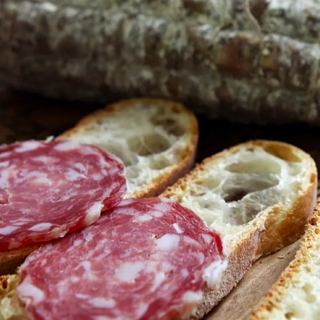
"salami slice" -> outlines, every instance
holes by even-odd
[[[177,319],[193,312],[202,299],[206,284],[211,288],[215,288],[218,284],[221,273],[225,270],[227,263],[220,236],[205,226],[202,220],[191,211],[174,202],[158,198],[124,200],[109,214],[103,216],[91,226],[57,241],[48,244],[31,254],[20,269],[21,281],[17,288],[17,294],[25,306],[31,319],[64,320],[134,320]]]
[[[28,141],[0,147],[0,250],[1,251],[24,247],[36,242],[46,241],[62,237],[69,232],[91,224],[99,218],[101,211],[110,209],[120,202],[126,191],[126,183],[123,164],[96,146],[82,145],[76,142],[66,140],[53,142]]]

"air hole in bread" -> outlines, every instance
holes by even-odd
[[[1,278],[2,281],[1,282],[2,289],[5,289],[3,290],[7,289],[7,284],[8,286],[7,280],[4,276],[2,280]]]
[[[313,287],[310,283],[306,283],[302,288],[305,293],[308,294],[312,292],[313,291]]]
[[[150,168],[154,170],[161,170],[166,168],[172,165],[172,163],[168,160],[170,159],[164,158],[157,158],[150,162]]]
[[[97,144],[96,144],[105,150],[114,155],[120,159],[121,159],[125,166],[127,167],[131,165],[134,165],[138,163],[138,157],[134,154],[119,144],[115,143],[115,144],[108,142],[109,143]]]
[[[139,136],[135,136],[129,139],[128,142],[129,149],[133,152],[137,153],[141,156],[149,156],[151,155],[160,153],[165,151],[170,148],[170,144],[168,140],[163,136],[159,134],[154,133],[145,136],[143,135]]]
[[[180,124],[177,121],[177,120],[170,118],[165,118],[153,117],[151,121],[152,121],[153,124],[157,126],[161,126],[168,134],[174,135],[178,137],[183,135],[185,132],[185,128],[182,128]]]
[[[296,154],[292,148],[293,147],[282,145],[280,146],[271,144],[262,148],[269,153],[283,160],[290,162],[300,162],[302,161]]]
[[[312,174],[310,178],[310,182],[311,184],[315,183],[317,178],[316,174]]]
[[[269,303],[266,307],[267,310],[270,311],[272,310],[272,305],[270,304]],[[288,317],[288,319],[289,319],[289,318]]]
[[[310,219],[310,224],[314,226],[318,225],[317,224],[317,218],[313,217]],[[318,233],[316,228],[316,230],[317,235]]]
[[[303,292],[304,291],[306,295],[306,301],[310,303],[316,303],[317,301],[317,299],[315,295],[311,293],[313,292],[311,291],[314,291],[314,289],[312,285],[308,283],[306,284],[302,287]]]
[[[193,196],[197,197],[201,197],[205,195],[206,193],[206,192],[202,190],[192,189],[194,190],[190,190],[190,194]]]
[[[223,183],[222,189],[225,195],[223,197],[226,202],[231,202],[238,201],[244,198],[248,194],[260,191],[276,186],[279,182],[278,178],[274,176],[270,175],[248,175],[244,177],[234,176],[229,178]]]
[[[291,312],[287,312],[285,315],[285,318],[288,319],[292,319],[294,316],[295,315]]]
[[[201,180],[196,180],[195,183],[200,186],[202,186],[210,190],[212,190],[219,186],[221,182],[217,179],[215,179],[212,177],[208,177],[208,178]]]
[[[201,208],[213,210],[221,210],[222,208],[220,203],[218,202],[216,202],[212,199],[208,198],[206,199],[201,199],[199,202]]]
[[[211,202],[204,202],[200,204],[202,205],[202,207],[206,209],[212,208],[211,207]]]
[[[281,171],[281,166],[277,163],[269,159],[265,161],[261,159],[256,159],[258,160],[254,160],[245,162],[243,161],[235,163],[228,165],[225,169],[230,172],[237,173],[252,173],[259,174],[270,173],[279,174]]]
[[[232,202],[241,200],[242,198],[248,194],[248,192],[244,190],[235,189],[233,190],[229,190],[229,192],[224,198],[225,201],[228,202]]]
[[[134,179],[138,178],[139,174],[140,174],[138,169],[135,167],[130,167],[130,166],[126,168],[126,175],[128,179]]]

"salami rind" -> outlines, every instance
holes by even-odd
[[[62,237],[69,232],[91,224],[99,218],[101,212],[112,208],[120,202],[126,192],[126,183],[123,164],[100,148],[93,146],[81,144],[73,141],[66,140],[53,142],[29,141],[3,146],[0,149],[0,251],[10,250],[27,246],[36,242],[48,241]]]
[[[191,211],[176,203],[159,198],[135,199],[124,200],[111,212],[103,216],[91,226],[69,235],[64,238],[46,245],[30,255],[20,269],[21,281],[17,288],[19,298],[25,305],[27,312],[32,319],[61,320],[66,319],[73,320],[121,320],[128,319],[133,320],[178,319],[191,314],[201,302],[206,285],[212,289],[217,288],[221,274],[227,266],[227,262],[220,237],[217,233],[205,226],[204,222]]]

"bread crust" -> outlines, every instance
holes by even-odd
[[[308,220],[305,233],[301,242],[300,247],[296,254],[295,258],[285,270],[277,281],[268,292],[258,308],[251,314],[248,320],[265,320],[270,319],[270,313],[280,305],[283,297],[289,289],[289,284],[299,283],[299,275],[302,265],[308,261],[309,252],[319,243],[320,223],[320,197],[312,215]],[[283,319],[291,319],[284,314],[283,314]],[[299,304],[299,301],[295,302]]]

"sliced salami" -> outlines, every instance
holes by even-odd
[[[74,230],[91,224],[98,219],[102,211],[112,208],[121,201],[126,191],[126,183],[123,164],[100,148],[66,140],[53,142],[29,141],[3,146],[0,149],[0,251],[8,250],[27,246],[33,243],[57,239]]]
[[[177,203],[158,198],[123,200],[110,214],[104,215],[91,226],[69,235],[63,239],[47,244],[29,256],[20,269],[21,281],[17,288],[18,297],[25,305],[27,312],[32,319],[61,320],[134,320],[177,319],[191,314],[201,302],[206,285],[212,288],[217,287],[221,273],[225,270],[227,263],[220,236],[205,226],[202,220],[192,212]]]

